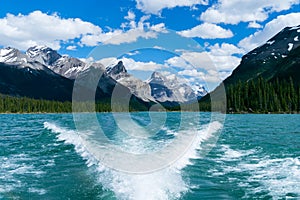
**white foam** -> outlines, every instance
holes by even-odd
[[[294,41],[299,41],[299,37],[297,35],[294,39]]]
[[[213,176],[225,176],[230,173],[235,173],[250,174],[248,178],[239,182],[239,187],[246,188],[247,194],[246,192],[245,198],[250,198],[260,192],[263,192],[269,195],[274,199],[280,199],[289,198],[285,195],[289,194],[300,195],[300,157],[276,158],[262,157],[258,157],[258,153],[255,149],[245,150],[235,150],[231,149],[229,145],[221,145],[221,157],[215,162],[222,162],[222,168],[218,169],[212,169],[208,172]],[[260,185],[256,187],[252,187],[251,183],[259,183]],[[232,165],[230,161],[238,161],[238,164]],[[234,179],[231,181],[236,182]]]
[[[14,155],[9,157],[0,157],[1,162],[0,163],[0,181],[6,184],[0,186],[0,193],[7,193],[16,190],[20,188],[26,187],[26,182],[22,181],[21,182],[20,176],[27,174],[33,175],[38,177],[43,175],[45,172],[40,170],[40,169],[35,168],[31,163],[35,160],[26,154],[21,153],[21,154]]]
[[[93,167],[97,170],[98,176],[98,180],[105,189],[113,191],[117,199],[123,199],[138,200],[142,199],[147,200],[154,200],[177,199],[179,198],[188,191],[190,186],[184,180],[182,176],[182,169],[188,165],[191,164],[190,159],[195,158],[200,158],[196,151],[200,149],[200,144],[204,141],[214,136],[214,133],[218,131],[223,126],[218,122],[211,123],[204,129],[199,131],[199,133],[193,143],[183,156],[169,167],[162,170],[147,174],[138,175],[128,174],[112,170],[103,165],[96,160],[82,144],[82,138],[79,137],[75,131],[64,129],[57,126],[51,123],[45,122],[44,127],[55,133],[58,133],[57,138],[64,141],[68,144],[73,144],[77,153],[83,157],[86,161],[87,166],[92,168]],[[131,144],[138,141],[130,140]]]
[[[248,181],[253,182],[260,182],[261,184],[260,190],[264,191],[268,191],[269,195],[276,199],[285,198],[288,193],[300,195],[300,167],[299,158],[290,158],[274,159],[264,158],[256,164],[241,164],[240,168],[244,170],[251,171],[251,175],[248,179]]]
[[[224,153],[224,155],[219,159],[221,160],[230,161],[238,159],[242,157],[250,155],[256,152],[254,151],[256,150],[234,150],[228,145],[221,145],[222,150]]]

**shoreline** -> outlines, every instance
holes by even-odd
[[[236,115],[258,115],[256,114],[265,115],[295,115],[300,114],[300,112],[260,112],[246,112],[242,111],[240,112],[229,112],[223,113],[221,114]],[[32,114],[38,115],[51,114],[71,114],[74,112],[0,112],[0,115],[10,115],[14,114],[19,115],[25,114],[23,115]],[[212,111],[182,111],[178,110],[180,111],[165,111],[170,113],[175,112],[196,112],[205,113],[209,113]],[[143,112],[162,112],[160,111],[130,111],[130,113]],[[94,112],[97,113],[128,113],[126,112]],[[79,112],[82,113],[91,113],[89,112]]]

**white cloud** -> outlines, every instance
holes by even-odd
[[[100,43],[109,44],[117,44],[134,42],[139,38],[155,38],[159,32],[167,32],[164,24],[162,23],[153,25],[145,20],[149,20],[149,16],[144,16],[137,22],[135,22],[135,14],[130,10],[125,18],[129,21],[123,24],[123,29],[110,30],[109,32],[104,32],[101,27],[95,25],[89,22],[84,21],[78,18],[68,18],[66,19],[61,17],[56,14],[47,14],[40,11],[35,11],[25,15],[20,14],[18,15],[7,14],[5,18],[0,18],[0,46],[11,46],[23,50],[36,45],[44,45],[59,51],[61,47],[61,43],[67,43],[76,39],[77,39],[81,42],[77,43],[81,46],[95,46]],[[75,50],[75,45],[73,44],[67,47],[68,50]]]
[[[253,21],[254,22],[249,22],[248,27],[249,28],[262,28],[262,25],[258,24],[257,22]]]
[[[152,61],[146,62],[137,61],[131,58],[121,57],[123,58],[118,59],[114,57],[107,57],[109,58],[104,58],[96,62],[99,63],[100,63],[106,67],[108,66],[112,66],[118,63],[118,61],[122,61],[124,65],[127,70],[148,71],[155,71],[160,70],[167,67],[166,65],[160,64]]]
[[[60,41],[66,41],[81,37],[82,35],[93,34],[98,34],[102,32],[101,28],[90,23],[77,18],[72,18],[64,19],[60,17],[56,14],[50,15],[43,13],[40,11],[35,11],[27,15],[23,15],[21,14],[17,15],[7,14],[6,17],[0,19],[0,45],[7,46],[12,46],[24,50],[31,46],[38,45],[45,45],[50,47],[56,50],[60,49]]]
[[[232,51],[230,53],[230,48],[228,52],[224,51],[224,47],[219,47],[218,43],[217,45],[210,47],[212,51],[206,52],[183,52],[181,56],[184,60],[188,61],[194,68],[205,69],[203,70],[232,71],[239,64],[241,59],[233,54],[240,54],[241,50],[237,48],[237,51]],[[231,47],[232,49],[233,50],[233,47]]]
[[[165,0],[136,0],[136,7],[146,13],[156,14],[160,14],[161,11],[166,8],[170,9],[170,8],[187,6],[193,8],[194,8],[195,5],[206,5],[208,4],[208,0]]]
[[[118,61],[119,60],[115,57],[108,57],[106,58],[102,58],[102,59],[97,61],[97,63],[99,63],[106,67],[116,65]]]
[[[210,53],[215,56],[227,56],[235,54],[243,54],[246,52],[242,49],[232,44],[224,43],[223,42],[220,46],[217,42],[217,44],[207,47],[210,49]]]
[[[214,64],[209,55],[207,52],[192,52],[186,51],[188,52],[182,52],[181,57],[182,58],[188,62],[195,68],[203,69],[208,70],[214,68],[215,68]]]
[[[278,12],[290,9],[292,5],[299,4],[299,0],[259,0],[255,1],[251,0],[218,0],[218,2],[201,14],[200,19],[206,22],[214,23],[237,24],[240,22],[249,22],[256,21],[261,22],[265,21],[270,13],[274,12]]]
[[[288,26],[294,26],[299,25],[300,19],[300,12],[298,13],[292,13],[285,15],[281,15],[266,24],[263,30],[258,31],[240,41],[238,45],[247,51],[249,51],[263,44],[269,39],[279,32],[279,31]]]
[[[71,51],[75,51],[77,48],[77,46],[73,45],[71,45],[66,48],[66,49]]]
[[[122,60],[123,62],[123,63],[127,70],[131,70],[148,71],[156,71],[165,68],[166,66],[162,64],[157,63],[152,61],[146,62],[135,61],[135,60],[131,58],[127,58],[123,57],[123,58],[119,60]]]
[[[208,23],[204,23],[202,24],[187,30],[184,30],[177,33],[181,35],[181,36],[188,37],[197,37],[205,39],[227,38],[229,38],[233,36],[233,34],[230,29],[225,29],[220,26],[214,24]]]
[[[239,48],[232,44],[225,43],[219,44],[218,43],[214,45],[206,48],[210,51],[204,52],[198,52],[178,51],[181,53],[180,58],[176,57],[171,58],[165,62],[174,66],[183,66],[184,70],[179,72],[180,75],[185,75],[204,80],[208,83],[213,87],[217,85],[231,74],[232,70],[238,66],[240,62],[241,58],[235,55],[236,54],[240,55],[245,53],[243,49]],[[186,63],[192,64],[190,65]]]
[[[88,57],[90,58],[79,58],[80,61],[81,59],[81,61],[86,63],[90,63],[94,62],[94,58],[92,57]]]
[[[164,62],[167,64],[167,65],[173,67],[171,66],[184,69],[190,69],[194,67],[190,65],[187,61],[182,58],[184,57],[179,56],[181,57],[177,56],[173,56],[175,57],[170,58]]]
[[[130,21],[131,21],[135,20],[135,16],[136,17],[134,13],[132,11],[128,11],[128,15],[124,17],[126,19]]]
[[[148,22],[146,22],[147,19],[148,21],[150,16],[145,16],[141,17],[139,21],[135,23],[135,17],[133,13],[129,12],[127,17],[124,17],[130,21],[125,23],[124,23],[120,26],[124,29],[123,30],[117,29],[116,30],[112,30],[109,32],[103,32],[99,34],[84,35],[81,40],[81,43],[88,46],[95,46],[100,43],[107,44],[111,44],[118,45],[124,43],[129,43],[137,41],[138,38],[144,38],[146,39],[158,37],[157,36],[158,33],[166,33],[167,31],[164,23],[160,23],[158,24],[152,25]]]
[[[195,77],[203,78],[205,75],[205,73],[203,72],[198,71],[195,69],[186,69],[184,70],[179,72],[178,74],[181,75]]]
[[[210,56],[213,61],[214,64],[218,70],[223,71],[230,71],[230,72],[239,65],[241,59],[238,57],[230,55],[220,56],[222,55],[217,56],[210,53],[209,54]]]

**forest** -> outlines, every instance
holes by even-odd
[[[240,80],[237,84],[233,84],[226,86],[227,104],[227,112],[232,113],[250,112],[253,113],[298,113],[300,110],[300,87],[296,84],[292,78],[280,80],[278,78],[272,81],[268,81],[260,77],[259,78],[242,83]]]

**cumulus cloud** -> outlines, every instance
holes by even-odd
[[[218,2],[209,8],[204,12],[200,15],[200,19],[206,22],[214,23],[237,24],[240,22],[252,22],[254,21],[261,22],[265,21],[268,17],[270,13],[277,12],[290,9],[292,5],[299,4],[299,0],[261,0],[257,1],[249,0],[218,0]]]
[[[170,9],[170,8],[187,6],[193,8],[194,8],[195,5],[206,5],[208,4],[208,0],[165,0],[136,0],[136,7],[146,13],[153,14],[160,14],[161,11],[166,8]]]
[[[213,87],[217,85],[223,80],[229,76],[232,72],[239,64],[241,59],[239,55],[245,54],[244,50],[232,44],[224,43],[220,44],[216,44],[211,46],[207,46],[207,52],[178,51],[180,53],[180,57],[175,57],[171,58],[166,61],[167,64],[173,66],[182,66],[182,70],[178,73],[181,75],[189,76],[195,79],[199,79],[203,80],[208,83]]]
[[[129,21],[125,23],[123,29],[110,30],[109,32],[104,32],[101,27],[95,25],[89,22],[84,21],[78,18],[63,18],[55,14],[42,13],[41,11],[35,11],[25,15],[20,14],[16,15],[8,14],[3,18],[0,18],[0,45],[5,46],[12,46],[24,50],[32,46],[39,45],[46,45],[58,51],[61,47],[61,43],[67,43],[76,39],[80,41],[78,45],[83,46],[95,46],[100,43],[109,44],[116,44],[127,43],[135,41],[139,38],[152,38],[156,37],[158,32],[166,32],[165,25],[162,23],[153,25],[148,22],[149,16],[143,16],[137,23],[135,20],[135,15],[133,12],[129,11],[127,16],[124,18]],[[76,46],[73,44],[67,47],[68,50],[75,50]]]
[[[208,23],[204,23],[202,24],[187,30],[184,30],[177,33],[181,35],[181,36],[188,37],[196,37],[204,39],[208,39],[225,38],[229,38],[233,36],[233,32],[232,34],[231,30],[222,28],[222,27],[215,24]]]
[[[31,46],[38,45],[45,45],[57,50],[61,47],[60,45],[61,41],[67,41],[72,39],[79,38],[83,35],[92,34],[98,34],[102,32],[101,28],[90,23],[77,18],[72,18],[64,19],[60,17],[56,14],[49,15],[41,12],[42,11],[35,11],[27,15],[23,15],[21,14],[17,15],[7,14],[6,17],[0,19],[0,39],[1,45],[5,46],[9,46],[11,45],[17,48],[24,50]]]
[[[88,46],[95,46],[100,43],[107,44],[111,44],[118,45],[124,43],[129,43],[137,41],[138,38],[144,38],[146,39],[153,38],[157,37],[158,33],[166,33],[167,31],[164,23],[161,23],[152,25],[148,22],[145,21],[149,20],[150,16],[142,16],[138,22],[135,21],[135,14],[130,11],[129,11],[127,16],[124,18],[128,20],[128,22],[122,23],[121,26],[122,30],[120,29],[112,30],[109,32],[103,32],[99,34],[96,34],[84,35],[81,40],[81,43]]]
[[[279,31],[288,26],[294,26],[299,25],[300,19],[300,13],[292,13],[285,15],[281,15],[266,24],[262,31],[260,30],[249,36],[240,41],[238,45],[247,51],[249,51],[263,44],[269,39],[279,32]]]

